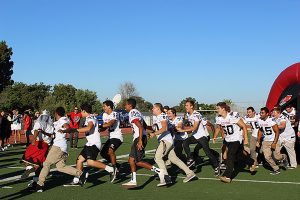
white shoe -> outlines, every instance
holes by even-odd
[[[187,176],[183,181],[183,183],[187,183],[196,177],[196,174],[194,173],[190,173],[192,174],[188,174]]]
[[[158,187],[162,187],[167,185],[165,181],[161,182],[156,186]]]
[[[131,181],[127,182],[129,183],[122,184],[122,187],[126,189],[132,189],[137,187],[137,182]]]

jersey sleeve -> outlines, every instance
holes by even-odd
[[[216,123],[217,125],[221,125],[221,122],[218,116],[216,118]]]
[[[272,126],[277,125],[275,118],[271,118],[270,122],[269,122],[271,127],[274,127]]]
[[[192,118],[194,122],[198,122],[201,121],[201,114],[197,113],[194,113],[192,116]]]
[[[237,124],[240,120],[241,119],[239,113],[232,113],[231,116],[231,122],[235,124]]]
[[[132,121],[139,120],[140,120],[140,118],[137,112],[131,111],[129,114],[129,122],[132,123],[134,122]]]

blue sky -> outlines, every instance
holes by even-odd
[[[172,106],[178,104],[183,97],[192,96],[201,102],[212,103],[228,98],[238,102],[248,102],[254,104],[265,101],[275,78],[288,66],[300,61],[300,23],[300,0],[243,0],[210,0],[84,0],[1,0],[1,13],[0,40],[5,40],[13,49],[14,72],[13,80],[29,83],[42,82],[47,84],[68,83],[80,88],[96,91],[101,100],[114,95],[118,90],[119,85],[126,81],[131,81],[137,86],[140,95],[150,102],[161,102]]]

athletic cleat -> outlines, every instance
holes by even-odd
[[[220,168],[221,167],[218,167],[214,169],[214,175],[216,176],[220,176],[221,173]]]
[[[284,168],[287,169],[289,164],[287,157],[285,157],[282,162]]]
[[[84,172],[83,172],[81,176],[79,178],[79,183],[82,187],[86,182],[88,178],[89,174],[90,173]]]
[[[67,184],[62,185],[65,187],[75,187],[82,186],[80,182],[76,183],[73,181]]]
[[[187,183],[194,179],[196,176],[196,174],[194,173],[190,173],[192,174],[188,174],[187,176],[183,181],[183,183]]]
[[[256,168],[257,170],[256,165],[252,165],[249,169],[251,174],[253,175],[257,172]]]
[[[276,170],[274,171],[273,171],[269,174],[274,175],[279,175],[281,173],[280,170]]]
[[[137,182],[129,181],[128,183],[122,184],[122,187],[126,189],[132,189],[137,187]]]
[[[44,191],[44,187],[37,184],[36,187],[36,192],[38,193],[42,193]]]
[[[32,166],[32,168],[25,170],[26,171],[22,174],[21,179],[27,179],[31,173],[35,172],[35,170]]]
[[[113,183],[116,179],[117,175],[117,171],[118,171],[116,167],[113,167],[113,171],[114,172],[110,173],[110,182]]]
[[[219,178],[222,182],[227,183],[231,183],[232,180],[231,179],[224,176],[220,176]]]
[[[190,168],[194,166],[195,165],[195,161],[193,159],[189,159],[187,162],[187,166]]]

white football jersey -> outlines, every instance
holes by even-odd
[[[243,140],[243,134],[242,130],[238,124],[238,123],[241,119],[238,112],[231,112],[227,114],[226,118],[224,118],[221,116],[217,116],[216,119],[216,124],[221,126],[224,132],[225,136],[225,141],[228,142],[234,142],[239,141],[241,144]]]
[[[91,122],[92,122],[94,126],[87,134],[86,132],[86,137],[87,141],[86,146],[91,146],[95,145],[100,151],[101,147],[101,142],[100,133],[98,131],[98,125],[96,117],[92,115],[88,115],[90,116],[86,117],[85,124],[86,127],[90,121]]]
[[[174,139],[177,140],[184,140],[188,138],[188,134],[185,132],[178,132],[174,133]],[[178,117],[178,116],[172,121],[173,120],[169,120],[169,121],[171,125],[172,127],[173,125],[172,129],[174,129],[181,123],[183,123],[183,119],[182,117]]]
[[[251,130],[252,134],[253,137],[257,138],[258,133],[259,129],[258,120],[260,119],[260,115],[256,113],[254,117],[252,118],[247,116],[246,115],[244,119],[245,123],[251,126]]]
[[[131,123],[133,130],[133,140],[134,140],[139,137],[139,129],[135,124],[133,121],[135,120],[139,120],[142,125],[143,125],[143,116],[140,111],[139,111],[136,109],[132,109],[129,113],[129,122]],[[143,135],[147,135],[146,131],[147,130],[143,129]]]
[[[273,129],[273,126],[276,125],[276,122],[274,118],[270,117],[269,117],[265,120],[259,119],[259,126],[261,131],[262,131],[264,138],[263,140],[266,141],[274,141],[275,137],[275,133]]]
[[[51,120],[50,116],[41,115],[38,119],[34,124],[32,131],[32,134],[34,134],[34,131],[38,131],[41,130],[47,133],[48,134],[53,134],[54,132],[54,128],[52,118]],[[40,132],[37,138],[37,141],[43,141],[47,143],[48,144],[50,144],[53,138],[46,135],[41,132]],[[47,121],[42,121],[43,118],[47,118]]]
[[[116,121],[112,126],[108,128],[109,138],[110,139],[114,138],[117,139],[121,140],[123,143],[123,137],[122,132],[120,128],[120,117],[118,112],[113,111],[110,115],[106,113],[103,113],[103,122],[106,123],[107,123],[113,120],[117,120]]]
[[[166,114],[165,113],[161,113],[161,114],[153,118],[153,126],[152,126],[154,131],[157,131],[161,129],[162,127],[162,121],[166,121],[168,127],[168,119]],[[168,129],[167,131],[166,131],[159,135],[157,135],[158,142],[165,141],[169,142],[169,143],[173,144],[173,139],[171,134]]]
[[[196,122],[200,122],[198,129],[199,130],[194,131],[193,133],[193,137],[195,137],[195,139],[199,139],[203,137],[208,137],[209,135],[206,125],[207,125],[207,120],[204,118],[202,116],[199,112],[195,111],[191,114],[187,113],[188,120],[193,126]]]
[[[290,121],[289,120],[285,115],[281,114],[279,118],[275,120],[277,121],[276,122],[279,126],[281,123],[282,122],[286,122],[286,126],[285,129],[280,129],[280,139],[283,140],[290,140],[294,138],[295,138],[295,132],[292,126]]]
[[[53,144],[53,146],[59,147],[61,150],[62,151],[67,153],[67,146],[66,133],[60,133],[59,130],[65,130],[64,125],[65,124],[70,124],[70,122],[68,118],[66,117],[61,117],[59,120],[53,123],[54,127],[55,137]]]
[[[286,110],[281,114],[284,114],[289,120],[290,121],[293,128],[295,127],[296,119],[296,111],[294,107],[290,113],[289,114]]]

